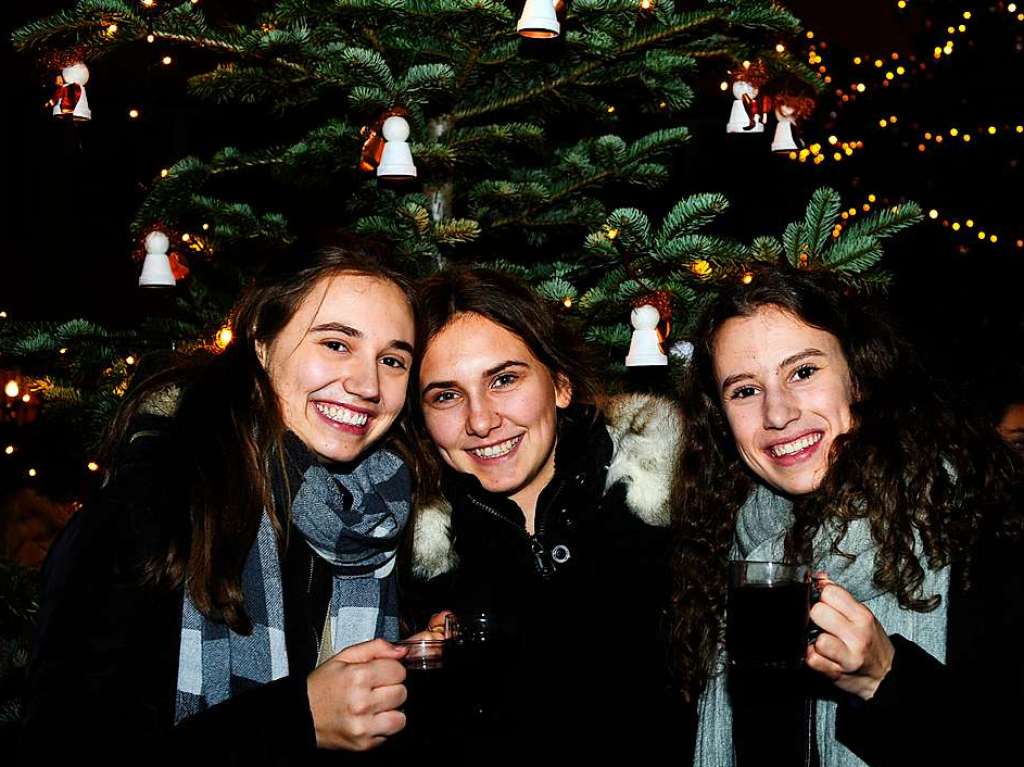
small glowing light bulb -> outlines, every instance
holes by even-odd
[[[139,109],[135,108],[130,109],[128,114],[131,119],[137,119],[140,114]]]
[[[87,462],[87,467],[90,472],[96,472],[99,468],[99,464],[94,461]]]
[[[937,219],[939,215],[939,212],[935,209],[931,209],[928,214],[929,218],[933,220]]]
[[[215,338],[215,343],[218,348],[222,350],[226,349],[229,346],[233,339],[233,332],[230,326],[226,325],[221,328],[218,331]]]
[[[13,445],[9,445],[5,447],[5,454],[10,455],[11,455],[15,452],[15,448]]]
[[[7,382],[4,389],[6,395],[11,398],[15,398],[19,396],[20,392],[20,388],[18,382],[12,379]]]
[[[37,472],[35,468],[30,468],[28,471],[28,476],[33,478],[37,476]]]
[[[173,61],[172,57],[168,55],[169,56],[164,56],[162,59],[162,63],[165,65],[170,65]]]

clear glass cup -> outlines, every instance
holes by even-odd
[[[811,586],[810,572],[808,566],[766,561],[731,561],[729,565],[729,584],[726,621],[726,645],[731,668],[746,670],[783,670],[799,668],[803,663],[807,643]]]

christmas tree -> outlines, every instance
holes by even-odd
[[[406,270],[420,275],[447,263],[488,263],[519,271],[607,351],[609,373],[623,373],[631,306],[648,303],[675,317],[670,343],[685,338],[696,308],[722,281],[745,279],[756,261],[835,270],[861,286],[885,280],[873,270],[881,256],[880,240],[919,218],[915,204],[893,205],[842,228],[839,194],[825,188],[813,196],[804,219],[775,234],[743,242],[709,233],[709,225],[729,204],[719,193],[696,193],[648,212],[623,205],[670,180],[673,157],[690,136],[685,122],[704,69],[732,70],[743,80],[751,69],[779,92],[815,93],[823,79],[779,42],[801,33],[797,19],[777,3],[749,0],[695,2],[643,0],[530,0],[525,7],[486,0],[288,0],[203,8],[203,3],[160,0],[80,0],[74,7],[25,25],[14,34],[15,45],[62,71],[53,113],[83,121],[88,78],[87,61],[110,77],[109,63],[138,54],[187,70],[189,97],[199,103],[235,105],[260,122],[258,129],[204,156],[183,156],[150,178],[130,230],[138,258],[147,255],[142,282],[172,284],[190,274],[174,291],[173,304],[130,329],[114,331],[88,319],[57,323],[6,323],[0,336],[0,351],[44,399],[50,415],[63,410],[95,438],[109,418],[141,354],[154,350],[230,343],[226,312],[242,281],[265,254],[327,224],[386,239]]]
[[[749,279],[756,263],[831,269],[862,289],[883,283],[880,241],[921,217],[916,205],[895,200],[852,222],[842,221],[840,195],[827,188],[814,193],[801,220],[758,236],[725,237],[713,229],[729,201],[702,178],[688,179],[682,199],[666,199],[663,188],[679,188],[679,157],[691,135],[691,106],[703,99],[718,108],[731,98],[717,89],[722,77],[758,84],[783,104],[813,97],[827,84],[790,42],[804,35],[796,18],[777,3],[754,0],[533,0],[505,3],[492,0],[295,0],[207,3],[193,0],[81,0],[15,31],[15,46],[38,61],[47,83],[60,76],[48,110],[67,123],[65,141],[90,152],[89,133],[109,129],[113,106],[98,84],[123,79],[143,95],[118,118],[159,123],[161,102],[209,115],[205,150],[178,156],[170,139],[116,157],[146,169],[120,259],[86,253],[107,273],[143,272],[141,283],[176,287],[147,293],[137,323],[113,325],[88,317],[58,322],[25,322],[0,315],[0,367],[10,385],[0,419],[14,428],[39,429],[36,458],[17,464],[29,481],[52,489],[55,478],[69,500],[80,497],[82,474],[96,482],[102,473],[91,452],[144,355],[156,351],[222,347],[231,342],[228,310],[239,289],[269,253],[338,228],[386,239],[402,267],[419,276],[446,264],[488,263],[523,274],[605,353],[609,386],[627,381],[623,361],[630,343],[630,309],[648,303],[647,319],[668,352],[687,336],[700,304],[724,282]],[[5,621],[0,669],[24,665],[24,630],[33,608],[29,574],[0,574],[0,600],[18,620]],[[733,114],[764,126],[767,103],[736,97]],[[73,461],[36,470],[57,444]],[[745,145],[769,153],[769,137],[745,137]],[[31,450],[13,440],[3,448],[15,460]],[[56,519],[78,507],[76,500],[50,514]],[[0,701],[15,713],[16,694]]]

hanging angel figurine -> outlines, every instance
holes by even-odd
[[[52,106],[52,114],[56,117],[78,121],[86,121],[91,120],[91,114],[86,93],[85,86],[89,79],[89,71],[86,65],[80,61],[64,68],[57,78],[58,88],[47,106]]]
[[[766,76],[763,66],[758,63],[751,64],[747,62],[745,66],[731,73],[733,78],[732,91],[734,98],[726,133],[762,133],[765,129],[771,104],[770,99],[759,96],[761,86],[765,83]]]
[[[777,124],[771,148],[771,152],[782,153],[788,153],[802,149],[805,143],[802,138],[799,122],[809,117],[813,111],[815,104],[813,98],[783,93],[776,96],[774,101]]]

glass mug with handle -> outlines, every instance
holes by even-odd
[[[468,704],[468,714],[475,719],[489,719],[495,714],[502,663],[506,660],[504,653],[503,631],[498,617],[491,613],[480,611],[459,611],[445,615],[445,637],[450,646],[451,668],[464,701]]]
[[[803,665],[808,638],[811,585],[810,569],[806,566],[766,561],[730,561],[729,566],[729,584],[726,617],[726,644],[730,667],[737,670],[752,671],[793,670]]]

